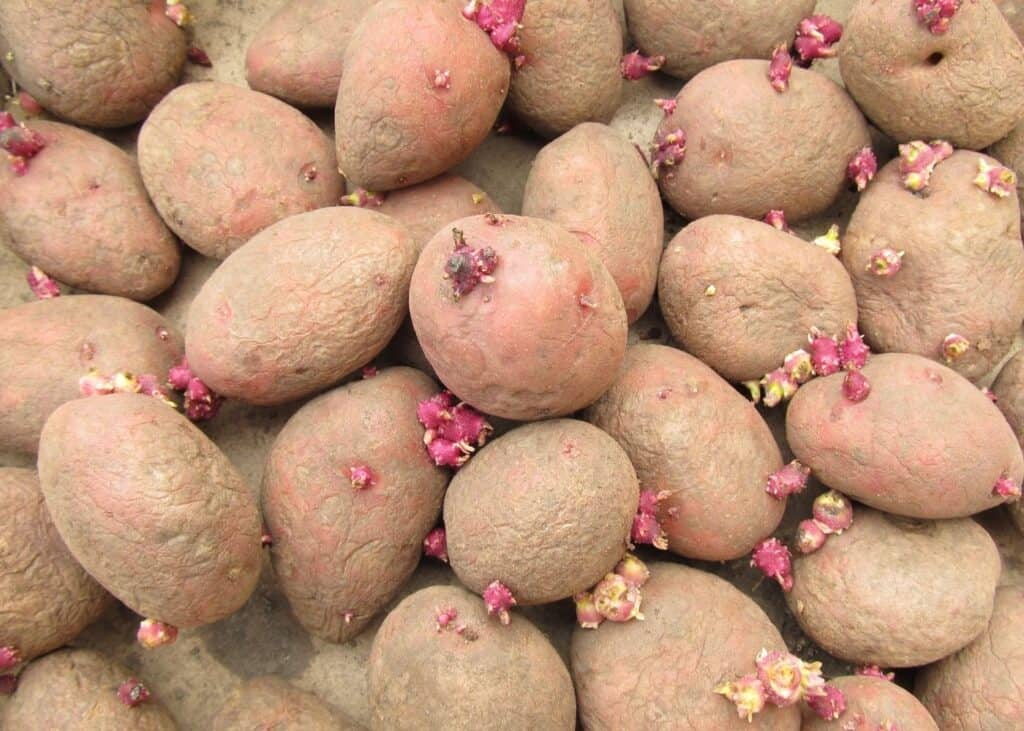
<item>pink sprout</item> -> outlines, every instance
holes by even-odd
[[[984,158],[978,158],[978,174],[973,183],[981,189],[999,198],[1009,197],[1016,190],[1017,176],[1013,171],[1003,165],[991,164]]]
[[[424,442],[427,446],[428,454],[437,466],[447,466],[458,468],[470,458],[477,448],[483,446],[493,429],[480,412],[463,402],[454,405],[454,396],[449,391],[443,391],[431,398],[419,403],[417,407],[417,418],[425,428]]]
[[[224,398],[215,393],[200,379],[192,376],[184,393],[185,398],[184,403],[186,416],[192,421],[202,421],[214,418],[223,404]]]
[[[178,629],[171,625],[151,619],[144,619],[140,624],[137,634],[137,641],[146,648],[150,649],[175,642],[178,634]]]
[[[835,338],[827,335],[815,328],[811,332],[808,338],[810,344],[813,369],[817,376],[827,376],[838,372],[842,369],[838,343]]]
[[[682,129],[678,128],[670,132],[658,131],[651,149],[651,171],[656,179],[663,168],[673,168],[677,166],[684,160],[686,151],[686,136]]]
[[[17,647],[8,645],[0,647],[0,672],[4,672],[17,666],[22,660],[20,653]]]
[[[896,675],[892,672],[885,673],[878,665],[865,665],[855,669],[855,675],[869,677],[873,677],[889,681],[893,681]]]
[[[61,292],[60,288],[56,281],[50,277],[38,267],[33,265],[26,274],[26,280],[33,294],[39,299],[52,299],[60,296]]]
[[[793,59],[784,43],[774,48],[769,65],[768,76],[771,85],[774,90],[780,93],[787,91],[789,86],[789,81],[793,66]]]
[[[797,551],[802,554],[810,554],[820,549],[826,541],[827,535],[819,524],[815,520],[807,519],[800,522],[797,529],[794,543]]]
[[[4,111],[0,111],[0,133],[16,126],[17,126],[17,122],[14,116],[10,112]]]
[[[86,397],[98,395],[107,395],[115,392],[115,387],[112,379],[101,374],[96,368],[91,368],[88,372],[79,379],[79,391],[81,395]]]
[[[871,147],[864,147],[856,153],[850,161],[847,168],[847,177],[855,184],[857,191],[863,191],[867,185],[874,177],[877,172],[878,166],[877,158]]]
[[[605,621],[605,618],[597,609],[592,592],[583,592],[574,596],[577,622],[581,628],[588,629],[596,629],[601,623]]]
[[[1022,486],[1004,473],[997,481],[993,489],[993,495],[1003,497],[1007,502],[1016,501],[1022,496]]]
[[[448,562],[448,558],[446,538],[446,529],[442,526],[435,528],[428,533],[423,542],[423,547],[424,555],[434,558],[446,563]]]
[[[645,563],[633,554],[627,553],[621,561],[615,566],[614,573],[622,577],[630,588],[640,589],[650,577],[650,572]]]
[[[450,71],[446,69],[435,69],[434,73],[433,84],[434,87],[440,89],[451,89]]]
[[[811,470],[804,466],[797,460],[793,460],[769,476],[767,482],[765,490],[769,495],[778,500],[784,499],[791,495],[796,494],[804,490]]]
[[[838,343],[838,351],[841,367],[846,370],[858,370],[866,364],[871,350],[864,342],[863,337],[859,332],[856,323],[848,323],[844,339]]]
[[[449,607],[437,611],[435,619],[437,631],[440,632],[446,629],[457,619],[458,613],[456,607]]]
[[[654,101],[655,105],[662,109],[666,116],[673,114],[676,110],[678,103],[676,99],[670,99],[656,98]]]
[[[510,617],[509,610],[517,604],[512,592],[504,584],[496,580],[487,586],[483,593],[484,602],[489,615],[497,616],[502,625],[507,625],[510,623]]]
[[[765,376],[759,383],[764,389],[763,404],[770,408],[791,398],[796,392],[798,385],[783,368],[778,368]]]
[[[962,0],[913,0],[919,20],[926,25],[933,35],[942,35],[948,31],[952,18],[960,8]]]
[[[761,571],[765,576],[776,580],[785,592],[792,589],[793,583],[791,557],[788,547],[776,538],[768,538],[757,544],[752,554],[751,565]]]
[[[783,369],[793,383],[801,385],[811,379],[814,375],[812,359],[809,353],[802,348],[787,355],[784,360]]]
[[[457,301],[476,288],[479,283],[490,284],[495,281],[493,274],[499,262],[498,254],[489,246],[477,249],[468,245],[461,230],[452,228],[454,250],[445,262],[443,278],[451,281],[453,299]]]
[[[821,14],[817,14],[801,20],[798,26],[793,45],[797,65],[807,69],[815,59],[834,57],[837,53],[835,45],[842,37],[843,28],[841,24],[829,16]]]
[[[353,206],[366,208],[373,207],[378,207],[384,204],[385,195],[368,191],[362,188],[358,188],[351,193],[340,198],[340,205],[345,206]]]
[[[752,722],[753,716],[763,710],[766,704],[767,696],[765,688],[761,680],[754,674],[748,674],[734,681],[723,682],[714,688],[713,692],[724,696],[736,705],[737,712],[740,718]]]
[[[620,62],[620,72],[623,78],[630,80],[636,80],[645,77],[650,73],[659,70],[664,64],[665,60],[665,56],[661,55],[645,56],[636,50],[623,56]]]
[[[825,683],[821,673],[821,662],[805,662],[791,653],[779,651],[769,652],[763,648],[756,657],[757,675],[764,685],[768,700],[775,705],[781,707],[792,705],[804,698],[808,698],[823,694]]]
[[[378,369],[373,365],[364,367],[361,371],[361,375],[363,379],[367,379],[372,378],[378,375],[379,373]]]
[[[192,21],[192,17],[186,6],[181,3],[181,0],[166,0],[165,15],[179,27],[183,27]]]
[[[26,114],[32,116],[40,116],[43,112],[43,108],[36,98],[26,91],[22,90],[17,93],[17,103]]]
[[[970,342],[962,335],[955,333],[951,333],[943,339],[941,350],[943,357],[947,364],[951,364],[962,357],[966,353],[970,346]]]
[[[883,248],[874,253],[870,258],[866,268],[867,271],[881,278],[887,278],[893,276],[901,270],[902,266],[902,262],[905,252],[896,250],[889,248]]]
[[[202,49],[196,46],[188,47],[187,54],[187,59],[192,64],[207,68],[211,68],[213,65],[209,55]]]
[[[948,143],[939,139],[930,143],[919,140],[915,140],[908,143],[899,145],[899,170],[905,188],[913,192],[920,192],[926,189],[936,166],[953,154],[953,147]]]
[[[637,512],[634,519],[631,530],[631,543],[638,545],[650,545],[665,551],[668,547],[668,538],[658,519],[658,504],[668,497],[669,493],[664,491],[656,493],[652,490],[643,490],[640,494]]]
[[[816,498],[812,507],[812,516],[826,534],[840,534],[851,526],[853,521],[853,507],[851,501],[843,494],[833,489],[823,493]]]
[[[150,698],[150,692],[142,682],[135,678],[130,678],[119,685],[117,692],[117,696],[120,702],[126,706],[130,707],[134,707],[144,702]]]
[[[146,395],[156,398],[173,408],[177,408],[177,406],[171,398],[171,394],[164,386],[160,378],[153,374],[143,374],[137,377],[137,392]]]
[[[355,489],[359,490],[371,487],[376,483],[376,476],[370,467],[364,464],[358,464],[350,466],[349,471],[351,486]]]
[[[593,593],[594,603],[597,610],[605,619],[617,623],[621,623],[636,619],[642,620],[643,616],[640,612],[641,597],[637,588],[630,586],[623,576],[613,573],[608,573],[594,588]]]
[[[847,372],[842,385],[842,390],[844,398],[854,403],[858,403],[863,401],[869,396],[871,388],[869,380],[858,370],[852,370]]]
[[[177,391],[185,391],[193,377],[193,374],[188,364],[187,357],[183,356],[180,361],[169,369],[167,382],[170,388]]]
[[[273,537],[265,523],[261,527],[261,547],[269,547],[273,545]]]
[[[37,155],[45,146],[45,140],[39,133],[23,125],[10,125],[8,118],[13,121],[13,117],[5,112],[2,130],[0,134],[0,147],[10,155],[9,161],[12,171],[20,177],[28,171],[28,161]]]
[[[496,48],[513,56],[519,51],[520,46],[518,34],[525,9],[526,0],[469,0],[462,12],[467,19],[475,21],[479,27],[487,33]]]
[[[781,231],[788,233],[792,233],[792,229],[788,226],[784,211],[780,209],[772,209],[762,218],[763,222],[768,224]]]
[[[827,721],[837,720],[846,710],[846,704],[845,697],[839,688],[832,685],[826,684],[822,688],[822,694],[809,695],[806,700],[810,708],[821,718]]]

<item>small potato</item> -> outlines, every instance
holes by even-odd
[[[211,731],[251,731],[259,729],[278,731],[360,731],[361,727],[348,720],[315,695],[301,690],[279,677],[273,676],[262,676],[245,681],[226,701],[211,722]]]
[[[759,221],[728,215],[711,215],[691,223],[672,239],[665,251],[659,271],[659,302],[668,327],[679,344],[730,381],[759,380],[766,374],[782,366],[787,354],[807,346],[807,337],[813,327],[832,334],[842,333],[848,323],[857,323],[857,302],[850,279],[837,259],[823,249]]]
[[[139,132],[138,147],[139,163],[144,184],[165,222],[184,242],[206,256],[223,259],[263,229],[289,216],[337,204],[343,187],[330,141],[312,121],[285,103],[264,94],[218,82],[184,84],[166,97],[153,111]]]
[[[915,518],[939,519],[968,516],[1000,504],[1005,499],[993,491],[998,480],[1005,476],[1019,486],[1024,475],[1024,456],[1012,430],[998,410],[978,388],[948,368],[919,356],[908,354],[873,355],[862,371],[871,386],[867,399],[857,403],[843,397],[843,373],[813,380],[801,387],[789,405],[786,421],[787,439],[795,455],[822,482],[880,510]]]
[[[998,407],[1013,430],[1019,444],[1024,445],[1024,351],[1020,351],[1006,362],[992,386],[992,391]],[[1011,519],[1020,531],[1024,534],[1024,502],[1017,500],[1007,505]]]
[[[850,729],[886,729],[913,731],[940,731],[938,727],[926,708],[909,692],[893,682],[881,678],[862,676],[842,676],[828,680],[829,684],[839,689],[844,696],[846,707],[839,722],[825,720],[819,717],[808,707],[804,706],[804,719],[800,731],[837,731],[848,724]]]
[[[436,586],[418,591],[405,599],[387,616],[374,639],[368,670],[372,719],[371,728],[377,731],[415,731],[432,728],[456,731],[544,729],[554,731],[571,731],[576,728],[575,701],[571,679],[561,658],[545,636],[519,613],[514,613],[507,627],[488,615],[479,598],[456,586]],[[438,617],[443,611],[455,618],[445,626],[439,626]]]

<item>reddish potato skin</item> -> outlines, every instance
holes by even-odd
[[[687,137],[687,151],[682,163],[659,174],[661,192],[675,210],[690,220],[713,214],[730,214],[759,219],[772,209],[784,209],[790,222],[808,218],[827,209],[847,186],[846,169],[851,156],[871,142],[865,119],[844,90],[820,73],[794,67],[787,92],[779,94],[768,83],[768,61],[734,60],[720,63],[699,73],[676,95],[677,109],[662,121],[658,134],[668,134],[682,128]]]
[[[572,234],[557,224],[529,217],[501,216],[493,226],[482,215],[458,220],[435,235],[420,255],[410,287],[410,313],[414,329],[426,356],[441,381],[460,397],[487,413],[511,419],[528,420],[567,415],[591,403],[611,384],[625,351],[627,336],[626,316],[621,297],[609,272]],[[467,245],[477,248],[491,247],[499,257],[493,283],[481,284],[456,302],[443,269],[453,248],[452,227],[463,231]]]
[[[1013,430],[1019,444],[1024,445],[1024,351],[1020,351],[1007,361],[991,387],[998,407]],[[1024,502],[1017,500],[1007,505],[1010,517],[1018,529],[1024,534]]]
[[[460,5],[450,0],[384,0],[368,10],[352,35],[343,60],[345,70],[340,83],[335,114],[337,157],[340,169],[354,185],[380,192],[420,183],[441,174],[466,158],[488,134],[508,93],[510,73],[508,60],[476,25],[461,16]],[[449,71],[449,88],[434,85],[437,71]]]
[[[588,420],[611,435],[628,454],[644,490],[667,491],[671,496],[659,504],[659,520],[668,535],[670,551],[686,557],[715,561],[734,559],[749,553],[757,542],[771,534],[781,521],[787,501],[774,499],[765,492],[768,477],[783,465],[780,451],[768,427],[753,405],[701,361],[677,349],[659,345],[639,345],[629,348],[615,384],[584,413]]]
[[[333,384],[373,359],[387,344],[406,316],[409,286],[417,251],[404,227],[374,211],[348,207],[333,207],[291,217],[271,226],[227,258],[203,286],[190,307],[185,347],[191,368],[217,393],[261,405],[275,405],[307,396]]]
[[[639,496],[636,474],[625,452],[608,435],[586,422],[559,419],[521,426],[493,441],[455,474],[444,501],[444,519],[450,564],[463,585],[480,594],[492,581],[499,580],[511,590],[519,605],[543,604],[570,597],[597,584],[624,555]]]
[[[80,399],[63,404],[47,420],[40,442],[38,462],[41,486],[56,529],[76,560],[106,589],[138,614],[184,628],[198,627],[228,616],[245,604],[259,577],[261,554],[261,526],[255,496],[232,464],[202,432],[178,412],[157,399],[139,394],[115,394]]]
[[[43,425],[50,413],[61,404],[80,397],[79,380],[91,367],[106,375],[122,370],[134,373],[162,376],[180,359],[184,349],[181,336],[169,322],[148,307],[122,298],[99,295],[76,295],[29,303],[0,311],[0,444],[3,448],[35,454]]]
[[[372,717],[371,728],[380,731],[435,728],[468,731],[485,728],[511,731],[534,728],[570,731],[576,728],[576,709],[572,683],[564,663],[546,637],[517,611],[512,613],[510,625],[502,626],[495,617],[489,617],[480,598],[457,586],[433,586],[409,595],[387,617],[376,634],[370,655],[368,675]],[[461,634],[453,629],[438,632],[436,619],[439,610],[451,608],[458,614],[454,625],[466,627]]]
[[[664,214],[658,189],[635,147],[618,132],[603,124],[585,123],[577,126],[542,149],[535,159],[526,183],[522,208],[523,215],[550,220],[563,225],[597,256],[612,275],[624,301],[628,320],[631,324],[645,312],[653,297],[663,242]]]
[[[787,354],[807,346],[807,337],[814,326],[828,333],[841,334],[849,322],[857,323],[857,300],[849,277],[832,254],[761,222],[736,216],[712,215],[691,223],[672,239],[664,253],[659,271],[659,302],[668,327],[681,346],[731,381],[757,380],[782,365]],[[714,287],[714,295],[709,297],[709,287]]]
[[[644,620],[618,624],[606,622],[596,630],[573,628],[570,669],[576,686],[581,724],[589,731],[638,731],[655,728],[686,728],[695,731],[741,731],[746,728],[795,731],[801,728],[798,707],[776,708],[769,705],[749,722],[738,716],[734,704],[711,691],[719,684],[756,671],[754,659],[761,649],[786,650],[782,636],[761,609],[750,599],[721,578],[681,565],[647,562],[652,576],[642,588]]]
[[[78,289],[146,301],[165,291],[176,279],[180,265],[179,246],[149,200],[136,165],[130,156],[104,139],[66,124],[37,120],[27,126],[42,136],[47,146],[31,160],[27,174],[18,177],[8,165],[0,165],[0,198],[5,202],[0,211],[0,239],[28,264],[36,265],[55,278]]]
[[[100,0],[86,3],[61,0],[4,0],[0,5],[0,62],[15,82],[54,114],[75,124],[96,127],[120,127],[140,121],[177,84],[186,60],[186,36],[164,14],[164,1],[154,0],[148,4],[134,0]]]
[[[343,188],[330,141],[312,121],[282,101],[261,93],[218,82],[184,84],[166,97],[152,112],[140,131],[138,142],[139,165],[145,186],[164,221],[184,242],[206,256],[223,259],[263,229],[289,216],[337,204]]]
[[[0,501],[3,505],[0,551],[0,594],[3,598],[3,626],[0,630],[0,645],[17,647],[24,662],[69,643],[86,627],[98,619],[112,601],[111,596],[80,567],[65,547],[51,521],[34,469],[0,468]]]
[[[1020,628],[1024,618],[1024,587],[1006,586],[997,590],[993,614],[986,630],[970,644],[958,652],[918,672],[915,692],[944,730],[965,731],[976,729],[1007,731],[1024,727],[1024,648],[1021,643]]]
[[[846,704],[846,709],[839,722],[823,720],[807,706],[802,707],[804,719],[800,731],[833,731],[848,723],[860,723],[866,726],[852,726],[852,728],[879,729],[887,721],[897,723],[901,729],[908,731],[940,731],[938,727],[926,708],[911,694],[895,683],[881,678],[862,676],[844,676],[830,679],[828,683],[842,691]]]
[[[362,727],[358,726],[342,716],[316,695],[301,690],[279,677],[273,676],[263,676],[244,681],[239,688],[229,696],[211,723],[211,731],[252,731],[256,729],[266,729],[276,731],[361,731]]]
[[[803,630],[820,646],[836,657],[857,664],[874,664],[885,667],[910,667],[933,662],[967,645],[983,631],[990,618],[1001,567],[998,549],[986,530],[972,520],[913,521],[897,518],[859,505],[855,507],[853,525],[839,536],[831,536],[822,549],[794,560],[794,587],[784,597]]]
[[[868,398],[856,404],[842,395],[843,373],[815,379],[801,387],[790,403],[786,420],[787,439],[796,457],[824,483],[878,509],[912,518],[937,519],[968,516],[1000,504],[1004,498],[993,494],[994,485],[1004,473],[1019,485],[1024,475],[1024,458],[1013,432],[994,404],[975,386],[945,366],[912,354],[873,355],[862,371],[872,386]]]
[[[934,169],[926,198],[915,195],[902,186],[898,159],[886,164],[862,195],[843,239],[842,259],[857,292],[861,329],[876,350],[915,353],[941,362],[943,338],[954,332],[967,338],[972,345],[964,355],[947,365],[972,381],[983,377],[1007,354],[1024,318],[1024,251],[1021,246],[1020,213],[1016,194],[1002,200],[972,184],[981,159],[996,165],[993,159],[971,151],[958,151]],[[883,247],[905,252],[900,271],[892,277],[879,277],[866,269],[871,256]]]

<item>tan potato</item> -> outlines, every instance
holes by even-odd
[[[301,690],[277,676],[262,676],[245,681],[229,696],[211,723],[211,731],[252,731],[257,728],[277,731],[358,731],[362,728],[344,717],[315,695]]]
[[[908,731],[940,731],[938,727],[926,708],[910,693],[895,683],[881,678],[856,675],[832,678],[827,682],[841,691],[847,706],[838,722],[825,720],[819,717],[808,707],[804,707],[804,719],[800,731],[833,731],[849,724],[851,729],[884,729],[887,722],[894,731],[901,729]]]

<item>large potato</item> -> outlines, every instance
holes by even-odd
[[[839,723],[824,720],[805,707],[804,721],[800,731],[836,731],[846,726],[857,731],[887,728],[884,724],[894,731],[940,731],[926,708],[910,693],[895,683],[882,678],[854,675],[829,679],[829,684],[842,691],[846,706]]]
[[[211,731],[252,731],[256,730],[279,731],[358,731],[362,728],[342,716],[314,694],[303,691],[277,676],[260,676],[243,682],[227,699],[211,722]]]

